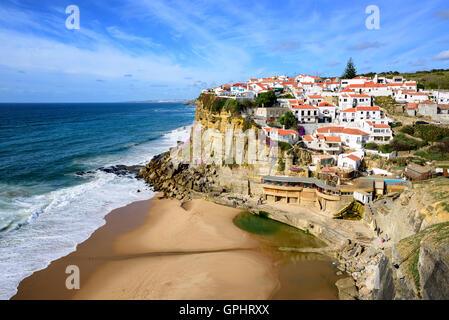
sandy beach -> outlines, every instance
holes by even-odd
[[[277,271],[269,257],[257,249],[260,245],[258,241],[234,225],[232,220],[241,210],[217,205],[204,200],[193,200],[181,206],[179,200],[152,198],[152,200],[137,202],[113,211],[106,216],[106,224],[95,232],[88,240],[78,245],[77,250],[67,256],[52,262],[46,269],[37,272],[22,281],[13,299],[269,299],[279,286]],[[67,265],[76,265],[80,268],[81,281],[79,290],[69,290],[64,286],[67,276],[65,272]]]

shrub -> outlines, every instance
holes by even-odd
[[[437,126],[433,125],[416,125],[414,128],[415,136],[419,137],[425,141],[428,142],[433,142],[440,141],[445,138],[449,136],[449,129],[447,128]]]
[[[280,124],[285,126],[286,128],[290,128],[296,126],[296,119],[291,111],[287,111],[283,116],[281,116],[279,120]]]
[[[378,146],[377,144],[373,142],[368,142],[370,143],[366,143],[365,148],[365,149],[372,150],[378,150]]]
[[[410,125],[405,125],[407,126],[402,127],[399,131],[406,134],[413,135],[414,135],[414,127]]]
[[[382,153],[391,153],[393,150],[393,148],[391,144],[382,144],[384,145],[379,145],[378,147],[378,151],[380,151]]]
[[[259,105],[264,105],[264,107],[272,107],[277,101],[276,95],[275,95],[274,91],[267,91],[269,92],[264,92],[259,94],[256,101]]]
[[[226,103],[228,99],[222,98],[215,98],[211,105],[210,110],[213,112],[217,113],[221,112],[221,111]]]
[[[283,159],[281,157],[278,161],[278,165],[279,171],[284,171],[285,169],[285,163]]]
[[[283,142],[278,142],[278,145],[282,151],[286,151],[291,149],[292,147],[289,143]]]
[[[398,134],[394,139],[391,145],[392,150],[399,151],[403,151],[416,150],[426,145],[427,145],[427,143],[422,141],[419,141],[415,139],[407,137],[406,136],[402,134]]]

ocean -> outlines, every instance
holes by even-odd
[[[52,104],[0,104],[0,299],[7,299],[14,295],[20,281],[34,272],[44,268],[51,262],[75,250],[77,244],[83,242],[97,229],[105,223],[104,216],[112,210],[126,205],[132,202],[151,198],[155,194],[142,181],[128,176],[120,176],[95,169],[115,165],[145,165],[153,156],[166,151],[178,141],[187,139],[195,113],[195,107],[177,103],[86,103],[82,104],[56,103]],[[76,172],[93,172],[80,176]]]

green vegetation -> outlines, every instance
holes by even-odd
[[[365,149],[372,150],[377,150],[378,146],[377,144],[373,142],[368,142],[370,143],[365,144]]]
[[[440,161],[449,160],[449,128],[440,127],[435,125],[416,125],[414,126],[408,125],[403,127],[398,131],[402,132],[396,136],[392,144],[394,149],[399,151],[412,150],[417,150],[429,144],[434,144],[427,149],[417,151],[415,155],[426,159]],[[415,137],[415,139],[407,136],[406,135]],[[435,142],[440,142],[435,145]]]
[[[394,137],[393,141],[391,145],[392,150],[399,151],[404,151],[417,150],[427,145],[428,144],[424,141],[408,137],[401,133]]]
[[[256,124],[254,120],[251,118],[246,117],[244,120],[242,131],[243,129],[243,133],[244,132],[254,126],[254,127],[261,128],[260,125]]]
[[[269,92],[264,92],[259,94],[256,100],[257,104],[262,105],[263,103],[264,107],[272,107],[277,101],[276,95],[275,95],[274,91],[267,91]]]
[[[282,151],[287,151],[291,149],[293,147],[288,143],[280,141],[279,143],[278,141],[278,145]]]
[[[435,142],[440,141],[447,137],[449,137],[449,128],[440,127],[435,125],[416,125],[413,127],[414,131],[413,135],[422,139],[427,142]]]
[[[342,79],[351,79],[355,77],[357,73],[356,68],[351,57],[348,61],[344,72],[342,76]]]
[[[394,113],[394,108],[396,104],[395,100],[390,96],[377,96],[376,98],[375,96],[374,104],[382,108],[388,112],[390,113]]]
[[[210,94],[202,93],[197,100],[202,102],[204,108],[214,113],[219,113],[223,110],[236,114],[238,114],[244,109],[254,106],[254,102],[249,100],[239,101],[235,99],[227,98],[216,97],[214,94]]]
[[[291,128],[296,126],[296,119],[291,111],[287,111],[283,116],[281,116],[279,120],[280,124],[285,126],[285,128]]]
[[[391,144],[377,144],[373,142],[370,142],[365,145],[365,147],[366,149],[371,150],[376,150],[382,153],[391,153],[393,150],[393,148]]]
[[[283,94],[279,96],[279,99],[297,99],[291,94]]]
[[[397,71],[393,71],[385,72],[378,74],[378,76],[390,78],[394,76],[401,76],[408,80],[413,80],[417,82],[418,89],[449,89],[449,69],[433,69],[429,71],[418,71],[414,73],[400,73]],[[365,76],[369,76],[373,77],[375,73],[362,74]]]
[[[390,126],[391,128],[400,127],[403,125],[402,122],[398,121],[394,121]]]
[[[426,150],[416,151],[415,155],[429,160],[442,161],[449,160],[449,141],[445,141],[432,146]]]
[[[279,171],[284,171],[285,169],[285,163],[283,159],[281,157],[278,161],[278,165]]]
[[[402,133],[408,134],[410,135],[414,135],[414,130],[413,126],[409,125],[407,125],[403,127],[399,130]]]

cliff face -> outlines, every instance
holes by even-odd
[[[244,130],[245,119],[236,117],[227,110],[223,109],[219,112],[214,112],[208,109],[204,102],[200,98],[197,101],[197,106],[195,116],[195,121],[199,122],[205,128],[217,129],[224,134],[227,129],[231,129],[235,130],[240,129]]]
[[[260,169],[264,170],[264,164],[256,165],[249,165],[245,164],[247,157],[245,152],[243,165],[225,165],[221,163],[213,165],[199,165],[177,164],[176,154],[167,152],[152,159],[146,167],[140,170],[139,175],[157,191],[163,192],[166,196],[181,199],[188,199],[197,194],[205,194],[212,197],[224,192],[245,195],[253,194],[258,195],[263,194],[260,185]],[[195,122],[201,124],[203,134],[206,129],[215,129],[221,133],[223,141],[225,141],[225,133],[229,130],[233,132],[240,130],[244,131],[254,125],[243,118],[232,114],[224,109],[219,112],[214,112],[207,108],[201,99],[198,99],[195,117]],[[220,144],[214,139],[205,142],[203,136],[201,151],[203,156],[209,151],[205,150],[207,145],[208,150],[216,150]]]
[[[449,221],[449,205],[449,179],[441,177],[435,179],[409,184],[409,189],[401,193],[400,196],[384,197],[366,206],[364,220],[374,226],[378,226],[382,231],[384,236],[388,235],[393,242],[397,242],[404,238],[412,235],[430,226],[435,224]]]
[[[395,288],[395,299],[449,299],[449,222],[432,225],[431,226],[416,234],[399,241],[391,250],[392,269],[395,275],[393,285]]]

